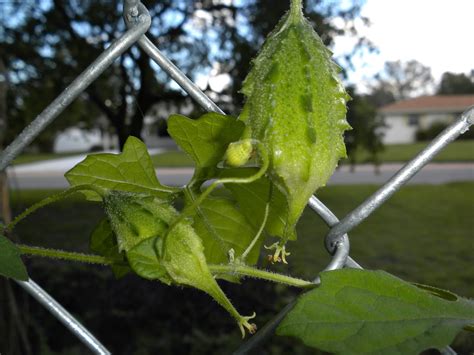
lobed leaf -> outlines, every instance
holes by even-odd
[[[417,354],[429,348],[441,349],[450,344],[461,329],[474,323],[474,302],[458,297],[453,298],[449,292],[433,292],[434,288],[422,289],[385,272],[351,269],[343,269],[321,273],[321,286],[305,294],[298,299],[297,303],[277,329],[277,334],[297,337],[307,345],[336,354]]]
[[[131,136],[127,140],[123,148],[123,152],[119,154],[95,154],[89,155],[81,162],[66,173],[65,176],[71,186],[90,184],[108,190],[114,190],[145,193],[160,197],[165,198],[178,191],[179,189],[162,185],[157,179],[153,165],[145,144],[137,138]],[[98,199],[95,193],[93,197],[88,191],[87,196],[91,199]]]
[[[216,166],[223,158],[228,144],[239,139],[244,129],[244,124],[233,117],[216,113],[206,113],[198,119],[194,120],[181,115],[173,115],[169,117],[168,124],[168,131],[171,136],[182,149],[194,159],[197,168],[206,168]]]
[[[288,217],[289,209],[288,202],[285,195],[274,185],[270,195],[270,189],[272,182],[266,177],[262,177],[254,182],[247,184],[226,184],[225,187],[230,190],[237,202],[242,212],[254,228],[258,228],[264,216],[266,205],[270,198],[270,207],[269,214],[265,228],[266,233],[275,237],[282,237],[287,236],[289,240],[296,240],[296,231],[293,225],[288,224]],[[240,169],[233,172],[234,176],[240,176],[245,174],[245,170],[252,170],[250,169]]]
[[[223,198],[208,198],[199,206],[193,219],[194,221],[193,227],[201,239],[204,247],[204,253],[208,264],[225,264],[229,262],[229,250],[233,248],[236,258],[242,255],[245,250],[253,239],[258,231],[258,227],[253,227],[248,223],[246,219],[231,200]],[[255,246],[246,258],[246,264],[253,265],[258,261],[261,239]],[[261,223],[263,219],[263,214],[260,222]]]
[[[0,275],[22,281],[26,281],[29,279],[28,274],[22,260],[20,256],[21,255],[20,251],[16,245],[3,235],[0,235]]]

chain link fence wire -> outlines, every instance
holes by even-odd
[[[124,0],[124,19],[128,29],[122,36],[117,39],[87,68],[49,105],[28,125],[0,155],[0,172],[5,170],[10,163],[70,104],[119,57],[129,48],[136,43],[191,97],[208,112],[225,113],[172,63],[145,35],[151,25],[151,18],[145,6],[138,0]],[[466,132],[474,122],[474,107],[470,107],[462,114],[422,151],[404,166],[380,188],[340,221],[323,203],[313,195],[308,204],[325,222],[330,228],[325,240],[326,249],[332,256],[331,263],[323,270],[336,270],[344,267],[363,268],[349,256],[350,246],[348,232],[361,223],[394,194],[432,159],[441,150],[460,135]],[[54,316],[59,320],[95,354],[111,354],[108,350],[76,319],[50,295],[31,279],[27,282],[17,281],[20,286],[37,300]],[[245,354],[254,349],[271,336],[278,325],[297,302],[295,298],[253,336],[239,347],[233,354]],[[457,354],[448,346],[442,350],[442,354]],[[319,277],[315,277],[314,282],[319,283]]]

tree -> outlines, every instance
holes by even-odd
[[[55,0],[49,7],[42,8],[32,5],[21,9],[26,19],[19,25],[7,27],[5,31],[4,42],[7,65],[16,85],[11,93],[12,120],[22,127],[44,108],[69,83],[109,45],[112,40],[125,30],[120,7],[115,3],[106,0],[83,2]],[[79,121],[91,123],[99,114],[104,115],[115,129],[122,145],[128,135],[140,136],[143,124],[143,117],[153,104],[162,99],[182,99],[182,95],[176,90],[172,90],[163,83],[159,83],[149,59],[142,51],[135,47],[113,64],[67,111],[61,121],[61,126],[66,126]],[[166,47],[175,46],[182,42],[183,25],[196,10],[196,4],[192,1],[165,1],[153,7],[155,29],[154,34],[167,43]],[[184,43],[180,54],[184,55],[186,51],[193,51],[187,56],[196,61],[204,61],[205,48],[197,41],[195,46]],[[173,13],[183,21],[169,21],[162,23],[164,17]]]
[[[366,97],[366,98],[374,107],[378,108],[387,105],[396,101],[394,94],[386,87],[382,85],[379,85],[375,87],[372,87],[371,92]]]
[[[437,90],[437,94],[442,95],[470,94],[474,94],[474,75],[471,75],[470,77],[463,73],[458,74],[449,72],[445,72],[442,76],[442,78]]]
[[[71,0],[67,1],[53,0],[39,5],[32,1],[1,5],[10,12],[2,19],[5,25],[0,32],[4,59],[13,84],[9,96],[9,115],[11,122],[8,137],[10,141],[29,122],[121,33],[125,30],[120,6],[108,0],[84,1]],[[288,1],[248,0],[237,5],[232,2],[201,0],[165,0],[148,5],[152,19],[151,36],[161,49],[189,76],[194,79],[199,75],[205,74],[217,64],[220,71],[229,74],[232,78],[231,86],[222,95],[206,89],[216,101],[223,103],[227,112],[237,113],[241,100],[238,91],[247,72],[249,64],[267,33],[288,6]],[[144,117],[157,102],[168,103],[171,111],[176,111],[187,102],[184,96],[138,47],[134,46],[110,67],[63,115],[55,124],[55,128],[63,128],[79,121],[92,125],[97,116],[104,115],[117,133],[121,146],[128,135],[141,136]],[[319,0],[308,0],[306,6],[306,13],[313,22],[324,41],[330,45],[335,35],[356,31],[352,20],[359,17],[361,5],[357,2],[344,8],[336,4],[327,4]],[[332,17],[341,17],[347,25],[342,29],[332,25]],[[50,131],[42,135],[46,142],[51,141]]]
[[[390,61],[385,63],[384,71],[375,76],[376,83],[372,89],[372,91],[384,91],[391,94],[395,100],[403,100],[412,97],[428,93],[433,83],[433,79],[430,68],[425,66],[416,60],[412,60],[407,62],[395,61]]]
[[[383,125],[381,118],[377,116],[376,108],[371,102],[370,95],[361,95],[356,92],[354,87],[349,87],[348,91],[352,98],[348,105],[347,120],[353,129],[345,133],[345,137],[346,147],[349,159],[352,166],[357,162],[358,154],[362,152],[369,153],[369,160],[377,165],[379,165],[378,154],[383,148],[380,129]]]
[[[243,98],[239,93],[243,81],[250,68],[251,62],[267,35],[276,25],[281,16],[289,7],[288,1],[260,0],[246,1],[246,5],[239,8],[234,17],[235,22],[240,18],[246,19],[245,26],[251,31],[244,31],[238,26],[233,26],[227,34],[222,33],[223,47],[228,46],[233,49],[231,61],[221,68],[223,72],[227,72],[232,76],[233,84],[228,90],[234,99],[234,106],[241,107]],[[359,0],[352,1],[350,6],[345,8],[336,2],[327,2],[320,0],[307,0],[305,6],[305,15],[310,21],[320,36],[326,46],[331,47],[336,36],[357,34],[355,19],[361,19],[365,24],[369,23],[368,19],[361,16],[360,11],[364,2]],[[373,49],[373,45],[364,38],[359,36],[359,42],[351,54],[353,54],[363,47]],[[345,26],[341,28],[336,26],[332,20],[339,17],[343,19]],[[351,55],[340,59],[346,62],[341,64],[351,65]]]

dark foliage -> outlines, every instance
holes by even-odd
[[[443,75],[440,83],[438,87],[437,93],[441,95],[474,94],[474,72],[470,77],[463,73],[456,74],[456,73],[447,72],[443,74]]]
[[[120,5],[110,0],[90,1],[62,1],[56,0],[39,5],[33,0],[1,5],[3,15],[0,33],[1,55],[5,62],[11,85],[8,98],[9,129],[7,138],[9,142],[116,38],[125,30]],[[187,74],[194,79],[201,74],[207,75],[211,68],[217,73],[228,73],[232,79],[231,86],[221,93],[212,92],[209,84],[205,91],[229,113],[238,114],[243,99],[238,93],[251,61],[266,36],[289,6],[287,1],[253,0],[244,1],[241,5],[218,3],[206,0],[167,0],[147,3],[153,22],[149,33],[154,42]],[[117,133],[121,146],[128,135],[141,136],[144,118],[156,103],[165,103],[166,109],[158,111],[159,118],[166,118],[170,112],[180,112],[180,107],[192,105],[175,86],[170,85],[169,79],[136,45],[117,61],[55,122],[53,127],[42,134],[36,142],[40,149],[49,150],[56,131],[81,122],[87,126],[97,126],[97,116],[104,116]],[[325,42],[330,45],[336,35],[356,33],[353,20],[360,16],[361,1],[356,1],[345,8],[335,3],[326,3],[320,0],[307,1],[306,12]],[[335,27],[328,19],[337,16],[345,19],[345,26],[341,28]],[[368,43],[360,37],[359,47]],[[196,114],[201,110],[195,107]]]
[[[351,164],[356,164],[358,152],[363,151],[369,153],[370,161],[376,164],[380,164],[378,154],[383,148],[382,139],[380,128],[384,127],[382,120],[377,114],[376,107],[373,103],[371,96],[357,94],[354,88],[349,88],[348,91],[352,98],[348,105],[347,119],[353,130],[346,132],[345,137],[346,147]]]

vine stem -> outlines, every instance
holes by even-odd
[[[318,285],[309,281],[252,267],[244,265],[234,264],[230,265],[210,265],[208,266],[212,274],[229,274],[238,275],[262,279],[301,288],[312,288]],[[21,254],[79,262],[104,265],[112,265],[124,262],[121,260],[115,260],[97,255],[74,252],[55,249],[50,249],[34,246],[30,246],[21,244],[17,244]]]
[[[264,217],[259,229],[257,233],[247,248],[242,254],[240,258],[244,262],[248,255],[250,253],[262,234],[265,226],[266,225],[269,213],[270,204],[271,203],[267,202],[265,208]],[[272,187],[269,188],[272,190]]]
[[[266,172],[269,166],[269,159],[267,150],[260,141],[252,140],[252,144],[256,144],[260,151],[262,165],[257,172],[253,175],[248,177],[240,178],[222,178],[218,179],[212,183],[210,185],[192,204],[185,208],[183,210],[177,218],[172,222],[167,231],[164,237],[165,238],[169,235],[171,230],[172,230],[185,218],[191,215],[194,210],[200,205],[215,188],[221,184],[232,183],[248,184],[257,180],[263,176]]]
[[[317,286],[315,283],[305,280],[281,274],[275,273],[270,271],[259,269],[244,265],[234,264],[228,265],[208,265],[208,266],[212,274],[224,274],[239,275],[262,279],[291,286],[302,288],[313,288]]]
[[[97,255],[80,253],[76,252],[67,251],[56,249],[51,249],[33,246],[31,246],[20,244],[15,245],[19,248],[21,254],[26,255],[45,257],[56,259],[59,259],[93,264],[110,265],[120,263],[124,261],[115,260]]]
[[[74,193],[87,190],[95,192],[102,197],[104,196],[106,190],[97,186],[89,184],[84,184],[71,187],[68,189],[57,194],[48,197],[34,204],[27,209],[19,215],[15,217],[15,219],[7,225],[7,230],[10,231],[22,220],[35,211],[47,205],[55,202],[65,198]]]
[[[298,18],[301,14],[302,10],[302,0],[291,0],[290,15],[290,16]]]

